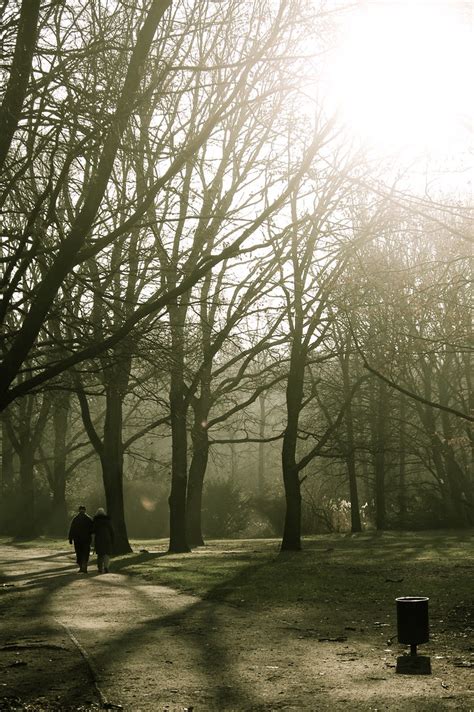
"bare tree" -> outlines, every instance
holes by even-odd
[[[106,130],[96,146],[95,160],[88,163],[92,171],[85,178],[81,193],[72,212],[68,235],[58,234],[54,213],[56,200],[71,168],[77,149],[69,150],[58,176],[51,175],[46,187],[37,198],[30,214],[26,216],[18,237],[10,233],[4,260],[5,269],[2,282],[3,306],[3,315],[8,314],[9,309],[15,309],[15,294],[19,278],[33,262],[38,251],[41,238],[49,233],[57,246],[46,268],[30,303],[25,303],[22,310],[23,317],[17,331],[8,341],[4,341],[2,350],[0,406],[4,407],[20,393],[26,392],[41,379],[23,379],[21,387],[11,386],[35,343],[56,295],[68,274],[72,272],[76,264],[84,259],[80,254],[85,247],[104,196],[122,136],[128,123],[141,88],[147,58],[158,26],[171,2],[154,0],[151,4],[139,32],[127,66],[126,73],[118,98],[110,119],[106,121]],[[43,215],[50,224],[33,231],[33,226]],[[13,174],[9,182],[16,182],[20,179]],[[45,215],[44,203],[49,207]],[[43,380],[49,375],[43,372]]]

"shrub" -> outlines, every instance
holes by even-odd
[[[262,532],[261,536],[278,537],[282,536],[286,507],[286,502],[283,494],[273,495],[274,496],[260,497],[255,499],[253,503],[254,509],[258,515],[265,518],[267,525]]]
[[[236,536],[243,532],[248,524],[250,515],[249,504],[249,499],[243,495],[238,485],[229,480],[215,480],[207,483],[204,489],[202,519],[204,535],[213,538],[222,538]]]

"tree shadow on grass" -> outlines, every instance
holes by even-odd
[[[30,584],[42,585],[43,582],[52,577],[56,578],[60,576],[68,575],[72,576],[76,574],[77,566],[71,563],[70,565],[39,571],[33,572],[27,575],[25,573],[21,574],[11,575],[0,572],[0,583],[15,584],[18,582],[24,581],[21,587],[24,589]]]
[[[313,539],[305,542],[305,548],[316,551],[323,551],[323,547],[330,543],[332,544],[331,549],[341,556],[353,554],[360,556],[363,551],[368,551],[373,559],[378,561],[385,560],[388,556],[395,563],[405,560],[409,556],[417,558],[431,551],[442,558],[449,558],[454,550],[469,544],[472,537],[472,531],[467,530],[406,532],[402,531],[389,530],[381,532],[372,531],[353,534],[330,535],[319,540]]]
[[[137,553],[129,554],[112,558],[112,562],[111,569],[113,573],[121,573],[123,570],[135,565],[142,564],[153,561],[159,558],[166,557],[168,552],[139,552]]]
[[[7,562],[9,566],[23,563],[28,560],[33,561],[49,561],[49,560],[53,561],[60,558],[64,558],[70,556],[74,556],[74,551],[72,548],[71,551],[64,550],[60,552],[44,554],[40,554],[37,556],[33,555],[28,559],[23,558],[13,559],[9,558]],[[39,551],[38,549],[34,549],[28,546],[24,547],[16,547],[15,545],[7,544],[8,547],[13,547],[18,548],[22,550],[27,550],[32,552]]]

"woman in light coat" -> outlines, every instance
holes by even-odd
[[[93,519],[94,545],[95,551],[97,555],[97,565],[99,573],[108,573],[109,569],[109,562],[110,556],[113,552],[114,534],[110,518],[103,508],[99,508],[96,513]]]

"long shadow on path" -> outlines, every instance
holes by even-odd
[[[148,612],[147,618],[136,623],[129,621],[128,627],[94,651],[95,664],[106,673],[112,659],[114,669],[126,668],[133,657],[145,649],[152,655],[154,650],[157,677],[177,688],[180,683],[180,664],[194,667],[190,678],[202,678],[195,685],[200,688],[204,686],[207,699],[206,710],[258,710],[262,703],[253,690],[246,686],[236,670],[236,650],[233,643],[238,627],[249,627],[251,622],[246,611],[225,606],[227,619],[231,609],[231,623],[222,624],[221,615],[225,605],[209,599],[225,597],[228,588],[237,587],[250,575],[265,564],[250,565],[237,575],[214,587],[205,600],[175,593],[178,610],[156,616],[157,600],[150,600],[146,593],[148,584],[131,580],[126,586],[132,590],[134,599],[139,602],[143,612]],[[142,554],[126,562],[149,561],[162,555]],[[118,584],[102,576],[100,584],[114,589]],[[177,662],[164,660],[169,655],[178,656]],[[187,653],[179,658],[179,647]],[[173,662],[173,671],[165,666]]]
[[[51,603],[58,598],[68,600],[71,595],[67,588],[80,580],[81,590],[72,594],[72,606],[83,605],[87,611],[88,595],[93,593],[93,586],[100,585],[102,591],[110,589],[114,592],[119,587],[121,593],[130,595],[141,608],[141,621],[133,620],[137,605],[132,605],[126,621],[126,628],[111,636],[97,637],[93,649],[89,650],[97,667],[106,677],[109,667],[115,671],[128,664],[133,657],[140,656],[142,649],[150,646],[161,652],[160,632],[170,642],[171,631],[173,654],[177,657],[173,674],[174,684],[178,687],[180,676],[180,647],[186,650],[187,665],[192,667],[196,677],[201,677],[200,687],[205,687],[209,703],[205,709],[233,709],[256,710],[260,705],[252,690],[246,689],[234,672],[235,654],[228,633],[222,629],[219,618],[219,604],[176,593],[176,603],[180,603],[179,609],[169,612],[169,605],[159,616],[155,613],[160,599],[151,599],[146,595],[147,583],[127,578],[125,584],[114,577],[97,576],[81,577],[76,574],[74,565],[60,567],[56,566],[66,554],[43,556],[10,560],[7,566],[25,564],[25,573],[2,572],[3,580],[18,584],[0,599],[0,613],[10,598],[8,608],[14,604],[19,619],[27,623],[30,636],[46,637],[57,633],[57,623],[53,618]],[[237,585],[246,574],[262,565],[248,567],[237,576],[215,587],[211,593],[219,597],[220,590]],[[165,554],[161,553],[141,553],[126,559],[126,566],[160,558]],[[53,565],[40,571],[32,570],[39,561]],[[38,696],[46,691],[39,678],[35,679]],[[169,682],[171,673],[163,667],[160,674]],[[78,695],[75,687],[70,696],[70,702]],[[6,641],[15,639],[15,633],[11,631]],[[62,616],[62,623],[70,624],[68,620]],[[115,571],[122,568],[118,562]],[[171,589],[167,589],[169,595],[173,595]]]
[[[1,548],[3,566],[2,581],[6,582],[0,589],[0,619],[2,631],[2,644],[0,648],[0,666],[2,681],[0,708],[3,703],[10,704],[5,696],[16,699],[21,709],[37,704],[31,709],[43,709],[37,699],[44,698],[61,710],[77,709],[80,704],[85,711],[96,697],[89,669],[75,647],[54,619],[48,613],[47,600],[56,595],[60,595],[75,578],[75,565],[60,566],[65,554],[36,557],[37,550],[25,551],[25,558],[9,558],[10,552],[6,546]],[[39,571],[35,568],[39,562],[42,567]]]
[[[240,587],[246,580],[268,563],[250,563],[236,575],[212,587],[204,600],[177,593],[177,600],[186,599],[186,605],[177,612],[151,617],[146,621],[117,636],[95,657],[99,666],[106,666],[110,655],[126,665],[127,655],[123,652],[130,649],[129,640],[133,639],[134,650],[138,650],[146,643],[151,631],[162,631],[164,639],[169,640],[170,635],[186,649],[186,657],[190,657],[198,673],[202,675],[209,697],[206,709],[221,710],[230,709],[257,710],[262,702],[252,687],[245,684],[238,671],[237,658],[241,653],[235,643],[239,630],[252,627],[252,620],[244,609],[227,606],[224,602],[229,591]],[[131,583],[144,605],[152,614],[156,612],[156,605],[147,598],[142,584]],[[159,556],[142,554],[141,561],[150,560]],[[221,615],[225,608],[226,616]],[[223,625],[222,617],[227,621]]]

